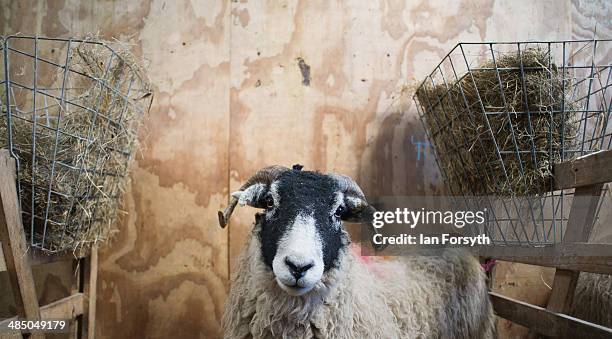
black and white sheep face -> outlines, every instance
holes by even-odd
[[[342,226],[342,220],[349,217],[353,201],[342,192],[338,183],[333,177],[315,172],[288,170],[270,184],[256,184],[233,194],[241,205],[248,205],[265,209],[262,213],[258,213],[257,218],[261,248],[261,257],[264,262],[274,273],[278,285],[290,295],[302,295],[310,291],[321,279],[325,273],[336,265],[340,251],[349,244],[349,238]]]

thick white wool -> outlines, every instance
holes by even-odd
[[[340,254],[338,265],[324,274],[322,279],[309,293],[298,297],[291,296],[279,288],[272,272],[261,260],[259,246],[258,229],[256,226],[238,260],[223,318],[223,326],[226,338],[463,338],[491,338],[495,336],[494,315],[487,293],[484,273],[475,258],[460,250],[447,250],[439,257],[428,256],[403,258],[395,261],[380,261],[366,265],[346,249]]]

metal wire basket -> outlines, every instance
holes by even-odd
[[[0,116],[0,146],[8,149],[17,162],[17,185],[24,227],[31,247],[49,252],[86,249],[93,243],[106,239],[117,213],[130,159],[133,155],[137,132],[144,113],[148,110],[152,98],[148,83],[138,62],[126,49],[93,39],[60,39],[31,36],[0,37],[0,105],[2,112]]]
[[[569,40],[556,41],[460,43],[451,50],[419,86],[413,98],[428,137],[433,146],[436,159],[448,191],[464,206],[485,206],[489,212],[489,222],[474,232],[487,234],[494,244],[537,246],[562,242],[568,216],[573,190],[554,190],[552,170],[554,164],[610,148],[612,141],[612,123],[609,123],[612,93],[607,92],[611,82],[611,40]]]

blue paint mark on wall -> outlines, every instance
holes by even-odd
[[[417,152],[417,161],[421,161],[421,157],[425,158],[425,154],[430,151],[429,150],[431,146],[431,144],[427,141],[423,141],[416,139],[416,141],[413,134],[411,137],[411,143],[416,146]]]

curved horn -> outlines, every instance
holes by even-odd
[[[242,191],[246,189],[252,185],[257,183],[270,184],[281,174],[289,169],[285,167],[276,165],[263,168],[257,172],[246,181],[246,183],[241,186],[239,190]],[[232,196],[229,204],[224,211],[218,211],[218,216],[220,227],[224,229],[235,208],[238,202],[238,199]]]
[[[342,174],[332,173],[328,175],[337,181],[342,191],[346,194],[355,196],[365,201],[365,195],[361,189],[353,179],[348,176]]]
[[[376,211],[376,209],[368,203],[362,190],[353,179],[345,175],[334,173],[332,173],[327,175],[336,180],[345,196],[357,198],[358,205],[354,207],[354,213],[361,216],[357,220],[363,221],[362,217],[370,218]],[[382,250],[388,245],[377,245],[371,239],[371,244],[376,251]],[[372,225],[371,224],[370,231],[374,234],[380,234],[379,230]],[[354,199],[353,202],[357,202]]]
[[[334,179],[335,179],[345,196],[351,198],[357,198],[350,201],[356,205],[352,206],[354,214],[360,214],[363,212],[374,212],[375,210],[368,203],[364,193],[358,185],[353,179],[348,176],[342,174],[332,173],[327,175]]]

